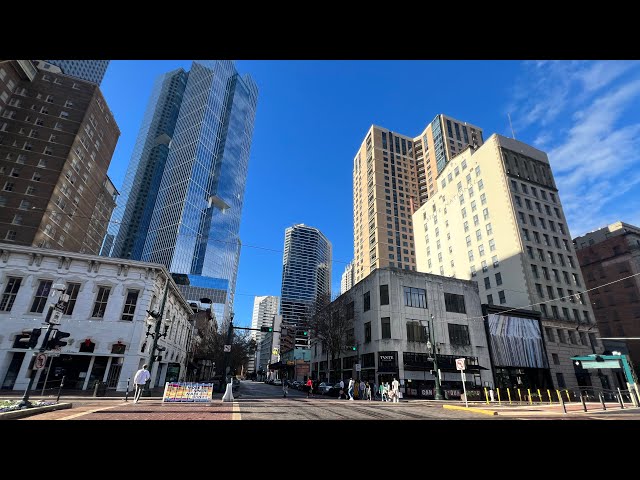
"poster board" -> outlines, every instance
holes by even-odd
[[[179,402],[186,403],[188,402],[193,403],[210,402],[212,401],[213,383],[179,382],[166,382],[163,397],[163,402],[174,403]]]

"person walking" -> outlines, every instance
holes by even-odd
[[[151,377],[150,373],[147,369],[149,365],[145,364],[137,371],[134,377],[134,381],[135,389],[134,399],[133,403],[138,403],[139,400],[146,383]]]
[[[313,395],[313,382],[310,376],[306,383],[307,388],[308,386],[307,394],[307,398],[312,397]]]
[[[359,399],[363,400],[366,399],[366,386],[364,380],[360,380],[359,387]]]
[[[370,401],[372,400],[371,391],[371,386],[368,381],[365,384],[365,399],[367,399]]]
[[[350,378],[348,386],[348,392],[349,400],[353,401],[354,399],[353,394],[354,396],[354,390],[355,382],[353,378]]]
[[[288,394],[288,383],[289,383],[288,379],[286,379],[282,381],[283,389],[283,397],[286,398]]]
[[[393,398],[393,402],[395,403],[399,403],[399,382],[395,377],[392,382]]]
[[[342,400],[344,396],[346,398],[344,390],[344,381],[341,379],[339,383],[340,385],[340,389],[339,396],[340,400],[341,398]]]

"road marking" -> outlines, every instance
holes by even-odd
[[[76,418],[85,415],[97,412],[97,411],[101,411],[110,409],[122,406],[127,405],[127,403],[123,403],[116,405],[107,407],[90,410],[65,417],[60,418],[59,420],[68,420]]]
[[[481,409],[477,408],[457,406],[453,405],[443,405],[444,410],[445,409],[456,410],[461,410],[466,411],[472,413],[476,413],[493,416],[494,415],[498,415],[498,412],[490,410]]]
[[[233,407],[232,420],[241,420],[241,416],[239,403],[237,402],[233,402]]]

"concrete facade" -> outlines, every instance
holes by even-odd
[[[99,88],[96,84],[58,73],[36,69],[29,61],[11,61],[0,64],[0,240],[18,245],[29,245],[92,254],[99,252],[115,203],[117,192],[107,174],[108,169],[120,132]]]
[[[628,337],[640,337],[640,228],[621,222],[617,222],[608,226],[574,239],[578,259],[588,288],[594,290],[590,293],[593,304],[593,308],[598,327],[603,337],[615,337],[623,341]],[[640,343],[636,340],[627,340],[626,345],[636,372],[640,370]],[[607,350],[620,350],[619,341],[603,341]]]
[[[358,282],[377,268],[394,267],[416,271],[412,214],[421,205],[437,190],[433,180],[451,157],[469,144],[482,145],[482,130],[469,124],[460,122],[440,114],[427,127],[418,137],[413,138],[372,125],[354,159],[353,178],[354,254],[354,283]]]
[[[342,352],[339,358],[339,366],[331,372],[330,382],[359,377],[373,384],[398,378],[408,395],[429,397],[433,395],[433,361],[428,360],[427,335],[423,327],[432,332],[432,340],[439,350],[438,359],[444,389],[450,397],[459,396],[462,387],[460,374],[455,368],[454,358],[466,357],[470,363],[484,367],[475,374],[467,374],[467,385],[480,387],[492,381],[490,359],[477,284],[475,282],[391,268],[377,270],[355,285],[339,299],[349,304],[353,302],[353,335],[345,341],[350,345],[357,345],[357,351]],[[319,341],[313,340],[311,350],[312,376],[322,379],[327,379],[328,353]],[[450,311],[445,302],[445,293],[459,295],[464,301],[464,313]],[[466,332],[461,342],[451,338],[453,330]],[[359,361],[362,368],[358,375],[355,366]],[[413,288],[407,297],[407,288]]]
[[[2,389],[24,390],[28,383],[29,364],[34,351],[20,346],[16,341],[24,329],[43,328],[39,343],[44,337],[44,322],[49,303],[57,301],[57,292],[50,288],[43,290],[43,285],[65,284],[70,297],[66,312],[60,320],[59,330],[71,333],[67,346],[61,348],[60,356],[54,357],[47,383],[57,389],[61,375],[65,375],[65,389],[91,389],[95,381],[105,381],[110,388],[125,392],[128,380],[149,359],[152,337],[146,337],[148,310],[160,311],[167,281],[169,289],[164,309],[163,324],[170,322],[167,336],[159,340],[158,345],[167,349],[155,353],[163,358],[153,364],[151,385],[162,386],[166,380],[183,380],[186,373],[186,366],[192,342],[196,340],[190,318],[193,312],[164,267],[156,264],[14,245],[3,243],[0,247],[0,378]],[[34,389],[41,389],[46,373],[46,368],[36,374]]]
[[[452,159],[438,177],[439,191],[413,215],[416,238],[417,270],[477,281],[483,303],[540,310],[546,338],[546,347],[554,385],[558,388],[576,388],[579,382],[588,385],[592,380],[587,372],[576,372],[570,357],[602,351],[602,344],[597,339],[597,328],[560,200],[546,153],[518,141],[493,134],[479,149],[468,148]]]

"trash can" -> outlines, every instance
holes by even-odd
[[[106,382],[96,381],[94,385],[94,390],[93,397],[100,397],[105,396],[106,392],[107,386]]]

